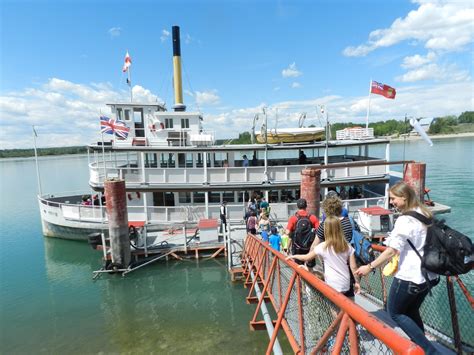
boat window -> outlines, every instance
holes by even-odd
[[[145,156],[145,167],[151,167],[156,168],[157,166],[157,154],[151,153],[146,153]]]
[[[180,168],[184,168],[185,166],[185,153],[178,153],[178,167]]]
[[[268,159],[282,160],[287,160],[291,161],[292,160],[297,161],[299,157],[299,151],[295,149],[293,150],[282,150],[268,151],[267,156]]]
[[[173,153],[162,153],[160,156],[160,167],[163,168],[172,168],[176,166],[175,163],[175,154]]]
[[[203,163],[203,153],[199,153],[197,154],[196,167],[198,168],[202,168],[204,166]],[[211,162],[211,158],[209,153],[206,153],[207,159],[207,167],[210,167]]]
[[[220,203],[220,192],[210,192],[209,195],[209,202],[212,203]]]
[[[174,192],[166,192],[165,195],[165,206],[175,206]]]
[[[123,112],[122,108],[117,108],[116,111],[116,116],[118,120],[123,120]]]
[[[281,191],[281,201],[284,202],[294,202],[296,199],[295,195],[294,190],[288,190],[284,189],[282,190]]]
[[[196,167],[198,168],[202,168],[203,166],[203,157],[201,153],[198,153],[197,156]]]
[[[139,108],[134,108],[133,114],[134,116],[134,122],[137,123],[142,123],[143,121],[143,109]]]
[[[214,152],[214,166],[217,167],[223,167],[224,161],[227,160],[227,153],[220,152],[216,152],[215,154]]]
[[[186,167],[188,168],[192,168],[193,166],[193,154],[191,153],[186,153]]]
[[[124,115],[125,121],[130,121],[130,110],[126,109],[124,111]]]
[[[182,118],[181,121],[181,127],[182,129],[189,128],[189,119]]]
[[[179,202],[182,203],[191,203],[191,192],[179,192]]]
[[[238,202],[242,202],[241,203],[245,201],[246,203],[249,200],[250,196],[248,192],[247,191],[243,192],[244,191],[239,191],[238,194]]]
[[[199,203],[204,203],[205,201],[205,197],[204,192],[193,192],[193,202],[194,204]]]
[[[231,203],[235,202],[234,193],[233,191],[227,191],[223,192],[223,201],[229,202]]]
[[[171,118],[166,118],[165,121],[165,128],[169,129],[172,128],[173,128],[173,119]]]

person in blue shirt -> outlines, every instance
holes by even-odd
[[[269,238],[269,240],[270,246],[278,251],[280,251],[281,243],[281,237],[278,233],[278,230],[276,226],[272,226],[271,229],[271,234]]]
[[[248,167],[249,165],[249,161],[246,155],[243,155],[243,161],[242,166],[244,167]]]
[[[263,242],[267,242],[268,244],[269,240],[268,231],[264,230],[265,231],[261,231],[261,237]]]

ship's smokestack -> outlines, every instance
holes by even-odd
[[[180,37],[180,31],[179,26],[173,26],[172,29],[173,51],[173,62],[174,84],[175,106],[173,107],[175,111],[185,111],[186,107],[183,102],[182,87],[181,62]]]

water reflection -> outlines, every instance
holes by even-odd
[[[265,332],[249,332],[248,323],[256,307],[246,305],[245,300],[248,290],[244,289],[241,283],[233,284],[226,270],[225,259],[176,260],[161,261],[129,274],[123,278],[119,275],[103,275],[96,282],[92,281],[92,271],[101,268],[101,254],[93,250],[85,243],[45,238],[45,256],[46,274],[49,281],[49,312],[55,326],[49,329],[50,337],[45,347],[63,352],[78,352],[162,353],[173,352],[188,353],[192,352],[203,353],[215,352],[226,353],[260,353],[264,351],[268,340]],[[239,339],[239,349],[235,349],[235,339]]]

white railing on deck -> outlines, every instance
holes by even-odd
[[[144,183],[149,184],[200,184],[204,183],[213,184],[238,183],[260,183],[265,180],[265,168],[260,166],[256,167],[207,168],[207,179],[203,168],[148,168],[142,169],[125,167],[123,168],[98,166],[94,163],[90,165],[90,182],[94,185],[100,185],[104,183],[105,173],[109,179],[115,177],[125,179],[128,186]],[[387,173],[384,165],[343,167],[324,170],[324,178],[334,180],[352,178],[365,178],[377,176],[383,176]],[[267,169],[269,180],[275,182],[283,181],[288,182],[299,182],[301,178],[301,171],[306,165],[295,165],[293,166],[269,166]]]
[[[188,205],[167,207],[162,207],[150,206],[146,209],[142,206],[128,206],[128,221],[148,221],[149,224],[167,224],[187,222],[197,222],[201,219],[206,218],[219,219],[220,213],[220,204],[208,205],[209,216],[206,216],[206,209],[204,205],[196,205],[192,206]],[[43,203],[51,208],[59,210],[64,219],[72,221],[85,222],[107,222],[106,206],[89,206],[48,201],[43,199]],[[297,209],[295,202],[287,203],[271,203],[271,218],[280,223],[285,224],[289,217],[295,213]],[[351,214],[355,212],[360,208],[384,205],[385,201],[385,197],[381,196],[367,198],[347,200],[342,201]],[[241,203],[227,205],[229,220],[234,221],[243,221],[245,206]]]

